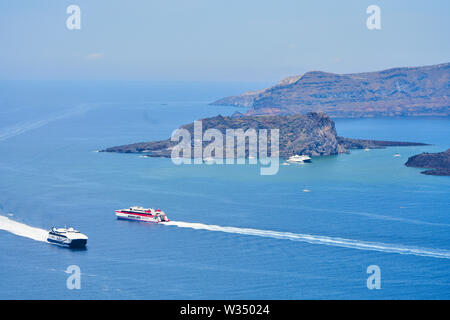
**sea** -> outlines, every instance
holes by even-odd
[[[0,86],[0,299],[397,299],[450,299],[450,177],[422,175],[422,169],[405,167],[408,157],[419,153],[443,151],[450,147],[450,118],[398,118],[334,119],[338,134],[345,137],[429,143],[427,146],[396,147],[374,150],[353,150],[347,155],[313,157],[311,164],[281,166],[276,175],[261,175],[259,164],[221,165],[217,164],[177,165],[167,158],[143,158],[138,155],[97,152],[108,147],[138,142],[168,139],[175,128],[194,120],[217,115],[229,115],[244,108],[208,105],[215,99],[249,90],[267,87],[267,83],[230,83],[115,81],[1,81]],[[46,243],[46,232],[53,227],[73,226],[89,237],[86,250],[73,250]],[[166,211],[171,223],[159,224],[117,220],[113,211],[133,205],[158,208]],[[74,267],[79,269],[78,287],[71,286]]]

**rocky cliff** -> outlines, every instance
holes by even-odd
[[[420,143],[398,142],[363,140],[344,138],[337,135],[335,125],[328,115],[321,113],[309,113],[305,115],[300,114],[289,116],[254,116],[228,117],[218,116],[201,120],[203,133],[209,129],[216,129],[225,135],[227,129],[242,129],[245,131],[248,129],[279,129],[279,154],[282,158],[286,158],[296,154],[311,155],[309,156],[332,155],[348,152],[349,149],[373,148],[380,148],[388,146],[399,146],[424,145]],[[102,151],[109,152],[134,153],[142,153],[152,157],[170,157],[172,148],[179,143],[167,139],[167,140],[151,142],[145,142],[108,148]],[[191,146],[194,146],[194,124],[192,123],[181,127],[189,132],[191,136]],[[249,144],[246,142],[246,156],[248,156]],[[209,141],[203,141],[203,147],[209,144]],[[215,155],[217,157],[224,157],[224,153]],[[225,141],[221,142],[225,145]]]
[[[425,168],[429,169],[422,172],[422,174],[433,175],[443,175],[450,176],[450,149],[446,150],[446,151],[438,153],[424,153],[410,157],[405,164],[406,166],[411,167]]]
[[[383,71],[351,74],[336,74],[318,71],[308,72],[304,75],[288,78],[271,88],[245,93],[239,96],[227,97],[213,102],[214,105],[230,105],[250,107],[247,115],[267,115],[282,114],[280,115],[311,112],[325,112],[333,117],[363,117],[386,116],[450,116],[450,63],[430,66],[388,69]]]

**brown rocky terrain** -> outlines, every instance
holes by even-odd
[[[213,102],[214,105],[228,105],[241,106],[250,108],[246,115],[282,115],[312,112],[324,112],[333,117],[365,117],[388,116],[450,116],[450,62],[438,65],[419,67],[397,68],[382,71],[350,74],[336,74],[318,71],[307,72],[303,75],[287,78],[271,88],[245,93],[241,95],[228,97]]]
[[[280,157],[285,158],[298,154],[313,156],[328,155],[333,155],[341,153],[346,153],[350,149],[375,148],[383,148],[387,146],[402,146],[425,145],[421,143],[362,140],[339,137],[337,134],[334,122],[329,116],[323,113],[309,113],[305,115],[277,116],[252,116],[228,117],[218,116],[201,120],[203,132],[209,129],[216,129],[225,135],[227,129],[243,129],[244,131],[248,129],[279,129],[279,153]],[[168,139],[162,141],[144,142],[108,148],[102,151],[107,152],[134,153],[141,153],[151,157],[170,157],[172,148],[179,143]],[[194,123],[182,126],[181,128],[188,130],[191,135],[191,146],[194,146]],[[246,156],[248,156],[249,143],[246,143]],[[209,141],[203,141],[203,148],[211,142]],[[224,154],[218,154],[215,156],[221,158],[225,156]]]

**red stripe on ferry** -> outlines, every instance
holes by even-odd
[[[129,212],[121,211],[116,211],[116,213],[119,213],[132,215],[147,216],[155,217],[153,215],[149,213],[150,214],[140,213]]]

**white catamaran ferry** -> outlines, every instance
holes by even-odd
[[[157,223],[162,222],[166,222],[170,221],[167,216],[164,212],[158,209],[149,208],[145,208],[138,206],[133,206],[127,209],[116,210],[115,212],[118,219],[129,220],[141,221]]]
[[[295,156],[291,156],[287,161],[293,163],[309,163],[311,162],[311,158],[309,156],[305,155],[293,155]]]
[[[55,244],[72,248],[85,248],[88,238],[87,236],[83,234],[71,227],[69,228],[60,228],[52,227],[48,234],[47,242]]]

